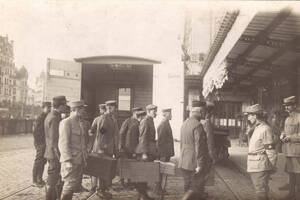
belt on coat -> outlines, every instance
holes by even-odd
[[[255,155],[253,156],[258,155],[263,155],[267,153],[264,151],[261,152],[255,153],[248,153],[248,155]]]

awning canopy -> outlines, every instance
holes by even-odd
[[[289,7],[281,10],[270,12],[259,12],[253,16],[248,16],[248,24],[246,19],[244,25],[238,29],[235,29],[241,18],[247,15],[238,16],[234,24],[224,40],[222,46],[214,52],[216,57],[209,63],[207,72],[205,74],[203,84],[203,95],[207,96],[214,88],[255,86],[264,84],[272,75],[282,73],[294,68],[299,59],[300,53],[299,39],[300,37],[300,16],[292,11]]]
[[[98,56],[79,58],[75,58],[74,60],[83,64],[117,64],[136,65],[148,65],[161,64],[161,62],[159,61],[154,60],[145,58],[128,56],[114,55],[107,55],[103,56]]]

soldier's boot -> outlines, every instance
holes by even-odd
[[[296,176],[292,176],[295,174],[289,174],[289,194],[283,198],[281,199],[284,200],[292,200],[296,199]]]
[[[61,200],[72,200],[73,194],[74,193],[64,193],[66,194],[62,194],[62,196]]]
[[[37,182],[42,185],[45,185],[45,181],[43,179],[44,165],[41,165],[39,168],[37,175]]]
[[[57,197],[58,200],[61,200],[61,196],[63,187],[63,184],[61,183],[55,186],[55,190]]]
[[[57,196],[56,191],[54,186],[48,186],[47,184],[46,189],[46,200],[56,200],[57,198]]]
[[[38,170],[36,165],[35,162],[33,167],[32,174],[32,186],[37,187],[38,185],[37,179],[37,175],[38,171],[37,173]]]
[[[194,200],[195,195],[193,191],[192,190],[188,190],[187,193],[186,191],[182,199],[180,200]]]

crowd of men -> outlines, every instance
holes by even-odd
[[[153,120],[157,115],[157,106],[151,104],[146,107],[146,112],[143,108],[137,107],[132,109],[132,116],[124,121],[119,131],[119,129],[116,117],[116,101],[112,100],[99,105],[99,116],[95,118],[91,126],[86,119],[87,113],[86,106],[83,101],[70,102],[70,107],[67,106],[67,101],[65,96],[58,96],[53,98],[51,110],[51,102],[44,102],[42,106],[43,110],[42,114],[37,118],[34,134],[34,143],[36,150],[36,157],[33,169],[33,185],[39,187],[46,185],[46,200],[57,200],[55,199],[67,200],[72,199],[73,193],[82,190],[81,185],[84,167],[86,166],[88,153],[92,153],[103,154],[110,157],[119,158],[119,157],[128,158],[151,162],[155,159],[159,159],[163,161],[169,161],[174,154],[174,148],[172,131],[169,121],[172,117],[172,113],[171,109],[162,109],[163,119],[157,130],[158,137],[156,141],[156,131]],[[97,192],[97,195],[104,199],[111,199],[112,195],[108,192],[112,183],[97,177],[92,177],[92,185],[91,192]],[[137,191],[140,199],[149,200],[153,199],[147,194],[147,182],[133,184]],[[42,180],[45,163],[48,162],[48,171],[47,184]],[[157,185],[157,193],[162,192],[161,181]]]
[[[34,134],[34,143],[36,150],[36,157],[33,169],[33,184],[41,188],[45,183],[42,178],[45,163],[48,162],[48,175],[46,187],[46,200],[53,200],[57,199],[66,200],[72,199],[73,193],[81,190],[82,177],[88,153],[94,153],[103,154],[109,157],[135,159],[142,162],[151,162],[157,159],[163,162],[169,162],[174,155],[174,146],[172,130],[169,122],[172,118],[172,109],[162,109],[163,119],[156,130],[154,124],[154,119],[157,115],[157,106],[151,104],[146,107],[145,111],[139,107],[133,108],[131,117],[125,120],[119,130],[116,115],[116,101],[112,100],[99,105],[99,114],[90,125],[86,118],[87,114],[86,107],[83,101],[70,102],[70,114],[65,114],[69,112],[65,96],[58,96],[53,98],[51,111],[51,102],[43,102],[43,113],[38,117]],[[217,162],[215,150],[212,111],[213,103],[198,101],[193,101],[190,111],[190,115],[183,123],[181,127],[180,148],[179,162],[177,167],[181,169],[184,182],[184,189],[185,193],[182,200],[206,199],[205,186],[213,164]],[[249,143],[249,150],[247,164],[247,168],[256,192],[257,200],[268,200],[270,175],[276,172],[277,153],[276,144],[279,140],[273,132],[269,124],[264,121],[262,105],[256,104],[248,107],[245,113],[249,121],[253,126],[253,131]],[[296,112],[296,100],[295,95],[284,99],[284,105],[289,115],[285,122],[285,127],[280,137],[283,144],[283,151],[286,158],[286,171],[289,175],[289,184],[279,188],[283,190],[289,190],[289,195],[283,199],[296,199],[300,169],[300,114]],[[91,192],[96,192],[102,199],[112,199],[112,194],[108,192],[112,182],[92,176],[92,183]],[[149,200],[154,199],[147,194],[147,182],[131,183],[127,179],[127,184],[131,185],[138,191],[138,200]],[[166,193],[162,187],[162,176],[156,185],[155,192],[159,194]],[[120,180],[125,187],[125,180]],[[92,141],[88,141],[90,136]]]

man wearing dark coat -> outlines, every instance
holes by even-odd
[[[43,102],[42,105],[42,113],[38,116],[33,133],[34,139],[34,144],[36,151],[36,156],[34,162],[32,174],[33,178],[33,185],[39,187],[41,187],[45,185],[45,183],[42,178],[43,176],[44,167],[47,161],[44,157],[45,149],[46,148],[45,137],[44,122],[47,115],[50,111],[51,107],[51,102]]]
[[[122,152],[126,158],[133,158],[135,154],[135,151],[139,141],[139,122],[137,118],[137,113],[138,111],[142,111],[142,108],[141,107],[137,107],[132,109],[132,116],[123,122],[119,132],[120,136],[119,150],[121,154]]]
[[[209,157],[206,134],[200,121],[202,119],[205,117],[205,108],[206,104],[204,102],[195,107],[191,108],[190,116],[183,124],[181,128],[180,152],[178,168],[181,169],[184,181],[184,186],[185,194],[182,200],[192,200],[202,198],[204,194],[204,189],[206,178],[205,178],[210,169],[209,162]]]
[[[136,149],[137,159],[141,161],[150,161],[148,162],[154,161],[157,155],[157,151],[155,137],[155,128],[153,119],[157,116],[157,106],[151,104],[146,106],[147,114],[145,118],[140,122],[139,131],[139,141],[138,145]],[[139,194],[139,199],[146,200],[151,200],[154,198],[149,197],[147,193],[147,183],[143,182],[144,183],[138,183],[136,184],[136,188]]]
[[[118,146],[119,130],[117,120],[114,115],[116,111],[116,101],[112,100],[105,102],[106,106],[106,113],[102,115],[97,123],[97,132],[95,140],[92,151],[93,153],[97,153],[104,154],[108,156],[112,157],[117,155]],[[112,194],[108,192],[108,188],[111,184],[111,182],[108,182],[100,179],[100,191],[97,191],[98,195],[106,199],[110,199],[112,198]]]
[[[157,144],[158,154],[160,161],[165,162],[169,162],[171,157],[174,156],[174,144],[172,130],[169,122],[172,118],[172,110],[169,108],[165,109],[162,109],[163,118],[162,120],[158,126],[157,131],[157,136],[158,136],[157,140]],[[160,194],[164,192],[162,187],[162,183],[163,177],[161,176],[159,182],[156,187],[156,193]]]
[[[44,125],[45,130],[46,148],[44,156],[48,162],[48,172],[47,187],[46,200],[55,200],[60,197],[61,189],[62,191],[62,186],[60,172],[61,165],[59,160],[60,158],[60,153],[58,148],[59,130],[59,124],[61,120],[61,113],[64,113],[66,110],[66,96],[57,96],[53,98],[52,106],[53,107],[52,111],[48,114],[45,120]]]

